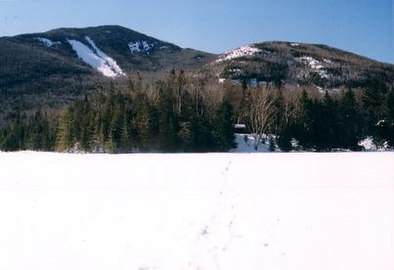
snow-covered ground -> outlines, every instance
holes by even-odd
[[[160,154],[92,155],[21,152],[17,153],[0,153],[0,269],[13,270],[37,269],[44,270],[91,270],[211,269],[330,270],[369,269],[394,270],[394,153],[356,153],[314,154],[308,153],[286,154],[190,154],[166,155]]]
[[[257,149],[255,141],[257,139],[251,134],[235,134],[235,141],[237,145],[238,146],[234,149],[229,151],[236,153],[258,153],[271,152],[270,149],[269,140],[268,136],[265,135],[265,137],[263,141],[257,144]]]

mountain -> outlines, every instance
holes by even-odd
[[[242,124],[243,130],[255,134],[255,149],[263,137],[272,151],[277,145],[284,151],[311,149],[321,151],[330,151],[334,149],[360,149],[359,142],[371,138],[376,146],[394,147],[394,66],[324,45],[283,42],[269,42],[246,45],[219,55],[188,49],[118,26],[100,26],[85,28],[62,28],[43,33],[29,34],[0,38],[0,149],[8,151],[26,149],[67,151],[72,150],[116,152],[141,151],[225,151],[234,147],[234,124]],[[261,85],[273,85],[281,87],[255,87]]]
[[[46,110],[56,110],[112,82],[125,81],[132,74],[139,72],[146,81],[154,82],[169,73],[171,69],[182,69],[195,77],[200,75],[204,78],[210,77],[221,83],[225,81],[252,85],[266,84],[311,86],[320,90],[364,87],[374,80],[387,84],[394,84],[394,66],[323,45],[306,44],[285,42],[269,42],[246,45],[223,54],[216,55],[191,49],[185,49],[175,45],[120,26],[100,26],[84,28],[61,28],[42,33],[27,34],[0,38],[0,124],[4,115],[12,114],[18,111],[33,111],[40,107]]]
[[[120,26],[100,26],[85,28],[62,28],[43,33],[27,34],[0,38],[0,83],[1,115],[21,106],[26,109],[37,107],[44,104],[49,108],[56,108],[69,102],[94,89],[98,88],[109,79],[122,79],[138,71],[144,76],[157,78],[173,69],[193,70],[213,60],[215,56],[211,54],[190,49],[184,49],[170,43],[162,41]]]
[[[202,71],[216,75],[221,83],[227,80],[236,81],[252,85],[269,83],[293,85],[308,85],[323,89],[333,90],[343,88],[350,88],[365,87],[370,81],[375,80],[389,84],[394,84],[394,65],[379,62],[348,52],[330,47],[325,45],[284,42],[267,42],[247,45],[241,47],[222,54],[214,61],[204,67]]]

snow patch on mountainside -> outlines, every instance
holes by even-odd
[[[104,59],[108,66],[118,75],[123,75],[124,77],[125,73],[122,70],[118,65],[115,60],[110,57],[107,55],[97,47],[93,40],[87,36],[85,38],[93,48],[98,56],[103,59]]]
[[[302,56],[304,57],[300,57],[297,59],[308,65],[315,71],[318,73],[321,78],[329,78],[329,76],[325,70],[324,69],[325,67],[319,61],[314,58],[310,56]],[[325,62],[329,63],[326,61],[325,61]]]
[[[117,64],[116,61],[107,55],[97,47],[93,41],[88,37],[85,38],[91,46],[92,46],[93,50],[81,42],[76,40],[67,40],[77,54],[79,58],[80,58],[86,63],[97,70],[105,76],[108,77],[112,77],[123,76],[126,74],[122,70]]]
[[[62,43],[60,42],[55,42],[49,39],[41,37],[39,37],[35,38],[35,39],[41,42],[47,47],[48,47],[48,48],[53,46],[54,45],[58,45]]]
[[[234,50],[229,51],[224,54],[217,59],[216,62],[221,62],[230,60],[242,57],[248,56],[252,56],[258,53],[263,52],[259,49],[252,46],[254,45],[246,45],[244,46],[243,46]]]
[[[149,43],[146,41],[138,41],[136,42],[132,42],[128,44],[131,52],[132,54],[137,53],[141,53],[141,52],[149,54],[150,50],[154,48],[155,44],[153,43]]]

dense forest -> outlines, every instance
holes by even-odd
[[[340,150],[362,150],[357,142],[368,136],[373,137],[376,145],[394,146],[394,89],[372,78],[363,89],[344,89],[330,93],[304,87],[287,88],[280,85],[268,84],[252,87],[246,84],[230,82],[219,84],[210,79],[188,77],[183,71],[177,72],[173,70],[165,79],[148,85],[138,76],[121,85],[113,82],[103,87],[60,112],[40,111],[30,113],[17,111],[8,117],[8,122],[0,130],[0,149],[4,151],[26,150],[106,152],[115,153],[140,152],[201,152],[228,151],[235,147],[234,124],[246,124],[246,132],[253,134],[257,142],[262,138],[268,136],[282,151],[303,150],[329,151]]]

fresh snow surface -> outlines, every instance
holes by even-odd
[[[50,270],[108,270],[154,270],[220,269],[231,270],[249,269],[292,270],[297,269],[334,270],[394,270],[394,157],[393,153],[291,154],[204,154],[152,155],[148,154],[114,155],[88,155],[21,152],[17,153],[0,153],[0,269],[13,270],[31,269]]]
[[[251,56],[261,52],[261,50],[257,48],[253,47],[253,45],[245,45],[247,46],[243,46],[237,49],[232,50],[220,56],[216,62],[221,62],[238,58],[246,56]]]
[[[47,48],[54,46],[52,45],[57,45],[62,43],[60,42],[55,42],[49,39],[41,37],[38,37],[35,39],[41,42],[47,47],[49,47]]]
[[[148,43],[147,41],[138,41],[136,42],[132,42],[128,44],[131,52],[132,54],[137,53],[143,52],[145,53],[149,53],[149,51],[156,45],[152,43]]]
[[[91,45],[94,51],[90,48],[81,42],[76,40],[67,40],[77,54],[79,58],[80,58],[86,63],[96,69],[105,76],[108,77],[124,76],[126,74],[122,70],[117,64],[115,60],[108,56],[96,46],[94,42],[88,37],[86,37],[87,42]]]

